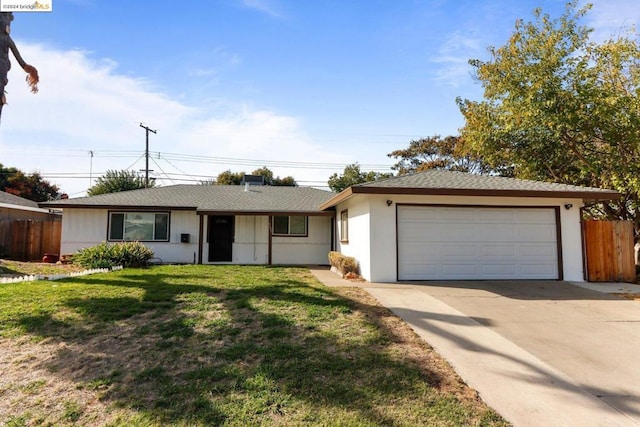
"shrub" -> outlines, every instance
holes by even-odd
[[[358,264],[356,259],[352,257],[346,256],[339,252],[332,251],[328,254],[330,265],[340,272],[343,276],[349,273],[357,274],[358,270]]]
[[[154,252],[138,241],[109,244],[105,242],[98,245],[80,250],[73,255],[73,262],[78,264],[86,268],[111,268],[115,266],[132,267],[145,267],[154,256]]]

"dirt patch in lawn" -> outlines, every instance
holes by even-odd
[[[0,414],[28,414],[35,409],[49,417],[71,424],[76,421],[85,413],[96,414],[92,417],[98,425],[110,419],[107,405],[101,402],[99,392],[79,386],[73,375],[61,375],[62,372],[52,372],[50,364],[54,359],[57,366],[62,359],[60,355],[66,353],[72,353],[73,349],[65,343],[46,342],[34,343],[26,339],[16,340],[0,339],[0,410]],[[16,425],[20,425],[20,417],[16,418],[9,419]],[[38,424],[38,415],[34,419],[29,416],[31,422]]]
[[[85,270],[84,268],[78,265],[69,263],[65,264],[61,263],[28,262],[0,259],[0,277],[12,277],[30,275],[39,275],[66,274]]]

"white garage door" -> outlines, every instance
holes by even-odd
[[[398,280],[472,280],[495,279],[559,279],[556,213],[555,208],[513,208],[398,206]]]

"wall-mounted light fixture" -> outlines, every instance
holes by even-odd
[[[391,206],[393,203],[393,201],[391,200],[386,200],[386,202],[387,206]]]
[[[569,210],[574,206],[570,203],[566,203],[568,204],[564,204],[564,206],[566,210]]]

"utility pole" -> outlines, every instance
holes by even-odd
[[[94,151],[92,150],[89,151],[90,157],[90,183],[89,188],[93,186],[92,179],[92,164],[94,155]]]
[[[157,130],[150,129],[150,128],[142,123],[140,123],[140,127],[144,128],[146,132],[146,140],[145,159],[146,163],[145,164],[145,188],[149,188],[149,132],[156,134]]]

